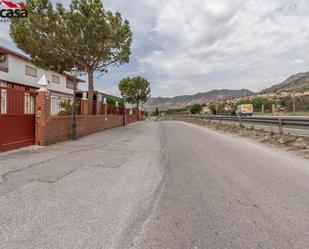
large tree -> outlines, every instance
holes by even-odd
[[[151,97],[150,93],[151,91],[150,87],[150,83],[145,78],[140,76],[135,76],[137,77],[128,77],[121,80],[119,84],[119,89],[121,93],[121,95],[127,103],[136,104],[137,108],[139,109],[140,102],[147,102],[147,100]]]
[[[59,71],[59,72],[68,71],[74,66],[78,67],[80,71],[88,74],[89,99],[92,100],[94,87],[93,78],[95,72],[105,73],[110,65],[120,65],[129,62],[129,57],[131,52],[130,48],[132,40],[132,34],[128,20],[123,20],[120,13],[113,13],[104,9],[101,0],[73,0],[67,10],[60,2],[54,8],[49,0],[27,0],[26,5],[29,12],[28,18],[13,19],[11,25],[11,36],[19,48],[31,56],[33,62],[36,66]]]
[[[190,111],[192,114],[199,114],[202,110],[202,108],[200,104],[193,104],[195,105],[191,106]]]

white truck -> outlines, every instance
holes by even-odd
[[[236,112],[236,115],[239,116],[252,116],[254,111],[253,110],[253,105],[251,104],[244,104],[242,105],[238,105]]]

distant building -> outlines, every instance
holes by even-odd
[[[280,95],[281,98],[284,98],[289,96],[289,93],[287,92],[281,92]]]
[[[206,106],[204,107],[203,108],[203,113],[210,114],[212,114],[212,112],[210,108],[208,107],[210,106]]]

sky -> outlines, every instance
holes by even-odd
[[[119,96],[118,84],[121,79],[128,76],[142,75],[151,82],[152,96],[169,97],[186,94],[194,94],[198,92],[204,92],[214,89],[246,89],[257,91],[282,81],[293,74],[309,71],[309,0],[163,0],[103,0],[104,8],[114,12],[119,11],[123,17],[129,21],[133,32],[132,54],[129,63],[118,68],[110,67],[108,73],[102,76],[96,75],[95,80],[95,86],[98,90]],[[0,23],[0,44],[16,50],[15,46],[9,36],[9,25]],[[62,1],[66,6],[70,1]]]

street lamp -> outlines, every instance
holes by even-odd
[[[74,83],[73,90],[73,95],[74,93],[73,100],[73,111],[72,128],[72,139],[74,142],[77,138],[76,131],[77,124],[76,119],[77,110],[76,105],[76,95],[77,85],[76,87],[77,82],[76,78],[78,77],[79,69],[77,67],[73,67],[71,70],[71,74],[73,77],[73,85]]]

